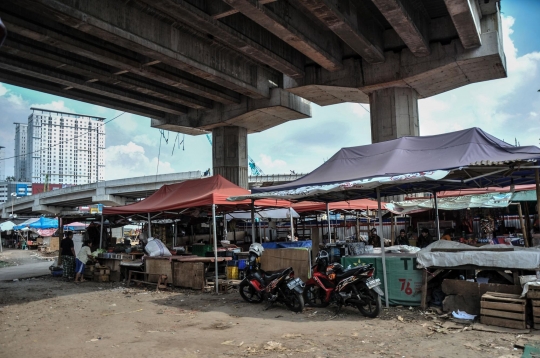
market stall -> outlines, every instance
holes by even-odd
[[[513,146],[490,135],[478,128],[471,128],[465,130],[432,136],[414,137],[406,137],[369,145],[342,149],[314,171],[291,183],[269,187],[253,188],[253,194],[230,198],[230,201],[265,198],[284,199],[294,201],[319,201],[327,204],[338,201],[377,197],[378,202],[379,224],[378,228],[379,236],[382,236],[381,196],[401,195],[410,193],[431,192],[437,204],[437,192],[476,187],[522,185],[536,183],[538,188],[538,161],[540,157],[540,148],[535,146],[519,147]],[[384,240],[381,240],[383,277],[387,277]],[[438,232],[438,208],[435,206],[435,220]],[[385,295],[389,294],[385,279]]]

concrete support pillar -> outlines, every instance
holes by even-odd
[[[213,165],[213,174],[216,175],[218,174],[237,185],[246,189],[248,188],[247,129],[242,127],[234,126],[224,126],[213,128],[212,133]]]
[[[419,136],[418,101],[418,94],[414,89],[397,87],[391,87],[373,91],[369,96],[371,123],[372,143],[376,143],[399,138],[405,136]]]

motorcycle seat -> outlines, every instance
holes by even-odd
[[[287,269],[280,269],[282,270],[272,271],[265,271],[264,280],[267,284],[268,283],[272,281],[282,275],[282,273]]]
[[[359,270],[348,270],[341,273],[337,274],[336,275],[336,280],[339,281],[340,281],[351,276],[355,276],[353,275]]]

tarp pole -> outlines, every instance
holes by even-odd
[[[435,218],[436,224],[437,236],[437,240],[440,240],[440,227],[439,216],[438,207],[437,196],[437,192],[434,191],[433,193],[434,197]]]
[[[379,230],[379,235],[381,238],[381,246],[382,260],[383,272],[385,300],[386,306],[388,309],[389,307],[388,286],[387,279],[386,263],[385,258],[385,253],[383,233],[383,225],[382,214],[381,201],[380,190],[378,187],[376,188],[378,207]]]
[[[519,217],[521,229],[522,229],[522,234],[524,239],[525,247],[529,247],[528,239],[527,237],[525,224],[524,219],[522,212],[522,207],[520,202],[517,203]]]
[[[327,201],[326,206],[327,219],[328,227],[328,243],[332,243],[331,234],[331,228],[330,217],[329,204]]]
[[[2,238],[1,231],[2,231],[0,228],[0,253],[4,252],[3,251],[2,244]]]
[[[148,239],[152,236],[151,233],[151,217],[149,212],[148,214]]]
[[[291,241],[294,241],[295,236],[294,225],[293,220],[292,209],[293,208],[289,207],[289,214],[291,230]]]
[[[252,233],[252,243],[255,243],[255,214],[254,201],[252,198],[251,203],[251,215]]]
[[[100,240],[99,245],[100,250],[102,248],[103,234],[104,218],[103,212],[101,215],[100,236]]]
[[[360,242],[360,238],[359,221],[359,214],[357,210],[356,212],[356,241],[359,242]]]
[[[215,209],[216,205],[212,204],[213,229],[214,243],[214,249],[215,269],[215,289],[217,294],[219,292],[218,281],[218,264],[217,243],[217,238],[216,217],[216,211]]]

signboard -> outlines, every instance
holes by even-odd
[[[15,184],[15,190],[17,197],[23,197],[32,195],[32,185],[27,183],[19,183]]]

